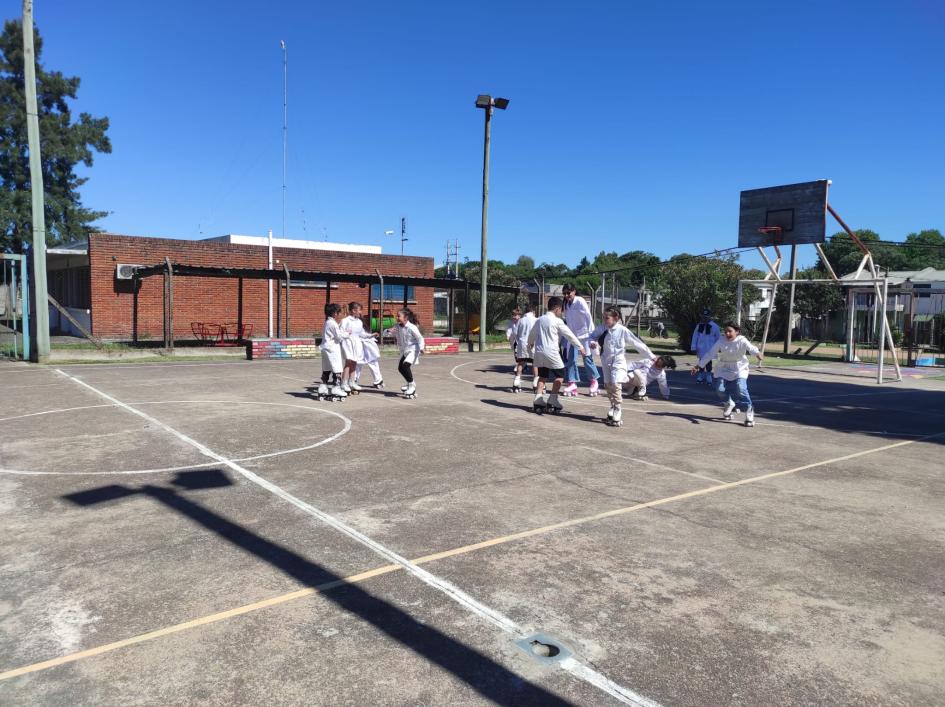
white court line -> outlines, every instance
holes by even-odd
[[[332,442],[350,431],[352,424],[351,420],[340,413],[322,408],[285,403],[278,403],[254,401],[187,400],[133,402],[129,405],[196,404],[209,404],[274,406],[300,409],[309,412],[319,412],[339,418],[345,424],[342,430],[326,438],[304,446],[246,457],[233,459],[236,462],[249,462],[311,450]],[[128,475],[166,473],[215,466],[218,462],[207,462],[186,465],[149,469],[77,472],[37,471],[0,468],[0,474],[31,476],[87,476],[110,475]],[[0,421],[93,408],[115,408],[116,404],[108,404],[46,411],[9,418],[0,419]]]
[[[624,455],[589,446],[578,445],[583,449],[618,458],[639,463],[656,468],[681,474],[717,483],[727,483],[722,480],[692,472],[688,472],[638,458]]]
[[[392,564],[398,565],[410,574],[478,616],[492,624],[517,640],[525,637],[531,633],[500,612],[480,602],[448,581],[436,576],[340,520],[291,494],[275,484],[247,469],[155,418],[56,368],[57,373],[82,386],[114,404],[162,429],[195,448],[202,454],[228,467],[251,482],[279,497],[371,550]],[[648,707],[656,704],[627,688],[622,687],[591,668],[576,661],[562,666],[578,678],[595,686],[623,703]]]

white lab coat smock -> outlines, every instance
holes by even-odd
[[[720,363],[715,369],[715,376],[722,378],[727,381],[733,381],[739,378],[747,378],[749,374],[749,364],[748,355],[758,356],[759,350],[742,335],[738,335],[734,340],[730,341],[724,338],[720,339],[714,346],[699,359],[698,366],[703,367],[717,355]]]
[[[397,342],[399,350],[406,363],[413,365],[418,365],[420,356],[425,347],[425,343],[424,339],[416,325],[408,321],[404,325],[396,325],[384,331],[385,335],[393,336]]]
[[[563,369],[565,366],[560,354],[560,340],[562,336],[576,347],[581,347],[582,343],[564,322],[552,312],[549,312],[537,319],[528,336],[528,348],[533,351],[534,364],[538,367],[556,370]]]
[[[353,361],[357,363],[364,363],[364,339],[371,338],[370,334],[366,334],[364,328],[362,320],[358,317],[350,315],[341,320],[340,327],[343,331],[349,334],[348,338],[343,339],[341,343],[343,353],[347,361]]]
[[[670,395],[670,391],[665,368],[661,369],[655,366],[655,359],[642,359],[637,364],[637,368],[633,373],[637,381],[637,385],[642,385],[645,387],[655,382],[657,383],[661,394],[664,399],[669,399]]]
[[[537,317],[531,312],[527,312],[519,321],[516,326],[515,332],[516,354],[517,358],[531,358],[528,341],[529,336],[537,321]]]
[[[694,352],[701,358],[721,339],[721,332],[718,325],[714,321],[710,320],[704,326],[700,320],[693,333],[690,350]]]
[[[564,309],[564,321],[586,349],[591,338],[591,334],[594,329],[594,323],[592,314],[585,299],[579,296],[575,296],[574,300],[566,305]]]
[[[621,385],[629,380],[629,371],[639,366],[642,362],[634,362],[628,366],[625,349],[629,345],[642,355],[652,358],[653,354],[646,344],[622,324],[616,323],[613,327],[608,329],[605,324],[598,326],[591,334],[589,338],[594,341],[598,340],[602,334],[606,333],[600,353],[602,364],[604,383]]]
[[[320,348],[322,355],[322,370],[341,374],[344,364],[344,355],[341,342],[350,337],[349,333],[343,330],[332,317],[325,321]]]
[[[516,321],[512,321],[506,331],[506,336],[512,350],[513,357],[518,358],[517,345],[515,334],[518,322]]]

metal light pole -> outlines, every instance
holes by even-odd
[[[479,346],[480,352],[485,351],[486,345],[487,296],[488,271],[487,254],[488,185],[491,133],[491,119],[494,108],[506,109],[510,100],[504,98],[494,98],[485,94],[480,94],[475,101],[475,107],[485,109],[484,143],[483,174],[481,232],[480,313],[479,338]]]
[[[35,297],[32,323],[34,328],[34,345],[30,353],[30,359],[36,362],[45,362],[49,357],[50,351],[47,292],[46,261],[46,232],[44,212],[44,187],[42,169],[36,86],[33,28],[33,0],[23,0],[23,39],[27,121],[31,191],[32,247],[33,276]]]

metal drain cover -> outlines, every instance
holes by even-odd
[[[560,641],[539,631],[516,641],[516,645],[526,652],[529,656],[545,664],[554,664],[572,656],[573,652]]]

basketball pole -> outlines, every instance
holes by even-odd
[[[794,311],[795,289],[795,282],[797,275],[796,254],[797,248],[797,244],[792,244],[791,248],[790,265],[790,278],[791,282],[789,290],[789,298],[787,320],[784,340],[783,345],[783,353],[788,354],[792,344],[793,316]]]

